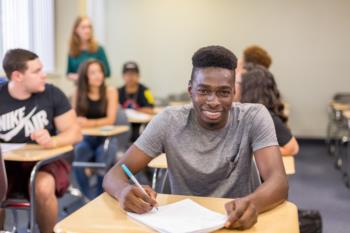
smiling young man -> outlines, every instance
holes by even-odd
[[[225,227],[232,228],[247,229],[256,223],[258,214],[275,206],[287,198],[288,184],[279,150],[274,127],[271,117],[264,106],[257,104],[232,104],[234,93],[236,58],[232,52],[222,46],[210,46],[199,49],[192,57],[193,68],[191,78],[188,85],[188,92],[192,99],[192,105],[174,108],[168,108],[154,118],[146,128],[144,132],[130,148],[122,159],[109,171],[104,180],[105,190],[119,201],[125,210],[140,213],[148,212],[156,203],[155,199],[156,194],[151,188],[145,187],[151,198],[144,194],[136,186],[128,184],[128,180],[119,164],[124,163],[135,173],[146,166],[153,158],[162,153],[166,153],[167,158],[171,190],[173,194],[218,197],[236,198],[225,205],[228,217]],[[256,173],[253,161],[253,153],[260,176],[265,180],[259,187],[252,174]]]
[[[30,51],[22,49],[11,49],[5,55],[3,61],[3,68],[10,82],[0,85],[0,142],[9,143],[36,143],[45,148],[53,148],[66,145],[71,145],[81,140],[82,137],[75,113],[71,108],[65,95],[57,88],[52,85],[46,84],[47,77],[43,70],[43,65],[36,54]],[[70,163],[62,159],[44,166],[40,169],[35,180],[36,213],[40,231],[44,233],[52,231],[58,215],[58,205],[56,196],[62,196],[69,184]],[[24,196],[28,197],[29,175],[35,163],[31,162],[27,162],[5,161],[9,186],[8,197],[11,197],[13,193],[19,193]],[[3,226],[4,216],[4,210],[0,209],[0,230]]]

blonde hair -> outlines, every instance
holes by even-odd
[[[89,21],[89,18],[85,16],[79,16],[75,21],[71,35],[69,53],[69,55],[74,57],[79,55],[81,51],[81,40],[79,36],[76,32],[77,27],[78,27],[83,20],[88,19]],[[98,47],[97,41],[95,39],[93,34],[93,30],[91,29],[92,30],[91,37],[88,41],[88,51],[91,53],[93,53],[97,51]]]

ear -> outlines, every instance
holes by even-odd
[[[11,75],[11,80],[18,82],[21,82],[23,79],[23,74],[21,72],[17,71],[13,71]]]
[[[191,80],[189,80],[188,85],[188,86],[187,90],[190,97],[192,98],[192,84]]]

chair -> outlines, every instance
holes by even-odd
[[[2,154],[1,147],[0,150],[0,203],[1,203],[5,200],[7,192],[7,180],[6,171]]]
[[[71,153],[67,152],[58,157],[54,157],[47,159],[39,161],[36,164],[32,169],[30,176],[29,186],[30,188],[30,199],[18,198],[13,198],[5,199],[1,204],[1,208],[8,209],[12,211],[14,219],[14,226],[11,232],[17,232],[18,219],[17,210],[28,210],[30,214],[29,217],[29,232],[34,233],[35,229],[36,222],[35,215],[36,208],[35,203],[35,180],[39,169],[48,164],[59,159],[67,158],[71,157]],[[3,166],[3,159],[1,155],[1,150],[0,152],[0,160]],[[7,189],[7,179],[6,181],[6,191]],[[2,182],[1,184],[1,193],[2,191]],[[3,170],[5,170],[1,169],[1,174]],[[5,176],[6,178],[6,173]],[[1,179],[2,181],[2,176]]]

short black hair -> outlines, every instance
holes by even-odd
[[[4,57],[3,62],[3,69],[5,72],[8,79],[11,79],[11,76],[14,71],[25,72],[28,68],[26,63],[39,57],[38,56],[38,55],[28,50],[23,49],[19,48],[15,48],[17,49],[11,49],[7,51]]]
[[[201,68],[216,67],[228,69],[233,71],[236,69],[237,65],[237,59],[235,55],[228,49],[222,46],[216,46],[211,46],[203,47],[196,51],[192,57],[192,63],[193,67],[191,77],[191,81],[193,80],[194,74],[195,73],[196,69]]]

